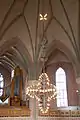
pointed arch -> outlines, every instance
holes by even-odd
[[[53,51],[54,53],[55,49],[57,49],[62,52],[68,57],[71,62],[76,63],[76,58],[74,54],[73,54],[71,50],[70,52],[70,49],[63,43],[59,40],[56,40],[52,41],[52,42],[49,46],[46,52],[48,57],[52,54]]]
[[[13,64],[9,67],[11,68],[12,68],[12,69],[16,67],[17,64],[23,66],[26,71],[28,71],[27,68],[29,68],[32,62],[31,56],[30,56],[29,52],[22,41],[20,41],[22,40],[17,37],[13,37],[15,38],[9,39],[4,42],[2,47],[0,47],[0,52],[2,59],[5,55],[5,62],[8,61],[7,63],[8,63],[12,64],[11,63]],[[1,58],[0,60],[2,60]]]
[[[52,55],[56,50],[61,52],[62,53],[67,57],[69,61],[72,65],[74,69],[75,73],[76,74],[77,74],[77,70],[79,67],[79,62],[76,57],[74,53],[63,43],[59,40],[54,40],[54,42],[53,40],[51,44],[49,44],[49,46],[46,52],[46,56],[48,59],[46,63],[47,65],[50,57],[51,55],[52,57]]]
[[[67,107],[68,106],[67,93],[66,79],[66,74],[63,68],[59,67],[56,71],[55,75],[56,77],[56,85],[58,94],[57,97],[57,107]]]

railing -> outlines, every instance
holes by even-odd
[[[4,106],[0,106],[0,117],[18,117],[22,116],[20,117],[30,116],[30,111],[26,106],[24,107],[16,107]]]
[[[27,117],[25,116],[30,117],[30,111],[31,113],[30,109],[25,106],[18,107],[5,105],[6,106],[0,106],[0,117]],[[80,117],[80,110],[79,109],[75,109],[73,110],[66,108],[68,109],[59,109],[61,110],[57,109],[51,109],[47,112],[49,113],[41,114],[43,113],[39,112],[39,117],[44,118],[49,117],[53,118],[52,117],[60,118],[58,117],[66,117],[64,118],[69,117],[74,117],[72,118],[76,117],[74,118],[79,117]]]
[[[76,109],[71,110],[67,109],[68,110],[64,109],[59,110],[57,109],[53,110],[55,109],[50,109],[47,113],[43,114],[44,113],[39,112],[39,116],[48,117],[48,116],[51,117],[80,117],[80,110]]]

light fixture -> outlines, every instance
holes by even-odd
[[[40,14],[40,20],[42,21],[47,20],[47,13],[43,16],[44,15]]]
[[[36,84],[34,84],[28,87],[26,93],[29,97],[34,98],[36,98],[38,100],[38,104],[39,110],[43,113],[47,113],[50,107],[50,102],[52,98],[55,99],[57,95],[57,91],[55,86],[52,84],[50,84],[50,81],[48,75],[44,72],[39,76],[38,83]]]
[[[77,93],[80,91],[76,90]]]
[[[77,92],[80,96],[80,90],[78,90],[80,89],[76,90],[76,94]]]
[[[52,98],[56,98],[57,93],[56,88],[53,84],[50,84],[50,81],[48,76],[47,73],[43,72],[39,77],[39,81],[38,84],[40,87],[40,88],[38,92],[37,97],[39,104],[38,103],[39,108],[42,113],[47,113],[50,107],[50,102]]]

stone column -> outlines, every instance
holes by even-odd
[[[80,77],[78,77],[76,78],[76,82],[78,85],[78,91],[77,89],[76,93],[78,97],[78,106],[80,106]]]
[[[32,99],[34,98],[30,98],[30,104],[29,104],[31,112],[31,120],[38,120],[38,112],[37,105],[36,98]]]
[[[31,111],[31,120],[38,120],[38,107],[36,98],[30,98],[29,105],[29,107]],[[36,83],[39,81],[34,80],[30,80],[29,82],[28,80],[28,85],[38,84]]]

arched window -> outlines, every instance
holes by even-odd
[[[0,72],[0,96],[2,96],[3,92],[4,83],[3,76]]]
[[[12,70],[11,73],[11,78],[15,77],[14,76],[14,70]]]
[[[57,107],[67,107],[68,105],[67,94],[66,81],[66,75],[64,70],[60,67],[59,67],[56,72],[56,85],[58,94],[57,97]]]
[[[0,72],[0,98],[3,94],[4,84],[4,79],[2,74]],[[0,99],[0,104],[7,104],[8,102],[8,97],[3,103]]]

